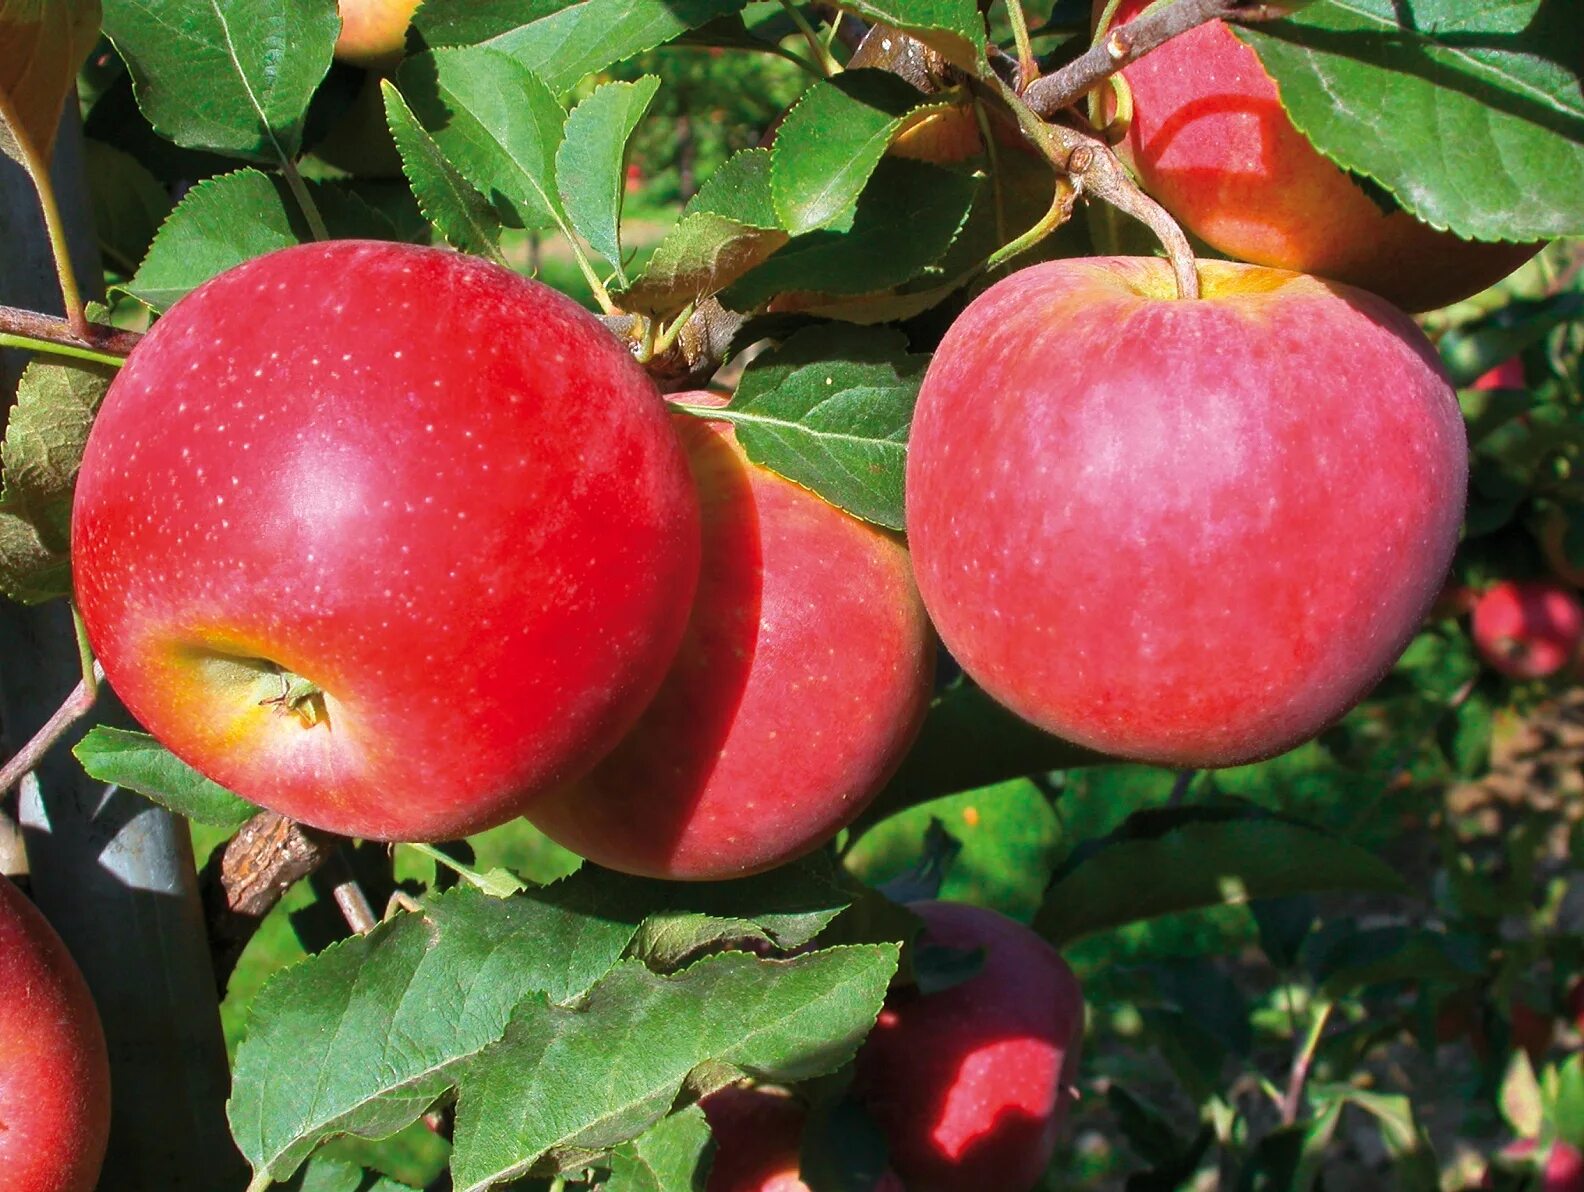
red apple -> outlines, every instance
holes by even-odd
[[[808,1186],[800,1177],[800,1151],[806,1116],[802,1106],[788,1094],[761,1087],[729,1086],[706,1097],[701,1104],[716,1144],[706,1192],[809,1192]],[[906,1192],[894,1173],[887,1171],[874,1186],[874,1192]]]
[[[350,64],[384,72],[394,68],[404,53],[406,32],[422,0],[338,0],[342,26],[334,50],[336,59]]]
[[[432,840],[471,834],[521,814],[533,797],[573,779],[618,741],[659,685],[681,638],[698,570],[698,506],[686,458],[653,383],[600,323],[567,298],[509,271],[451,251],[345,240],[281,250],[225,272],[177,303],[139,344],[112,385],[90,435],[74,503],[72,547],[78,602],[111,684],[133,713],[178,756],[246,799],[329,831],[382,839]]]
[[[1526,382],[1524,368],[1520,357],[1514,356],[1486,371],[1472,383],[1471,388],[1482,390],[1513,389],[1526,389]]]
[[[1177,767],[1228,766],[1275,755],[1317,734],[1375,686],[1422,623],[1446,577],[1462,519],[1467,476],[1466,438],[1455,395],[1429,344],[1408,319],[1377,297],[1312,278],[1226,262],[1200,262],[1204,298],[1180,301],[1164,260],[1110,258],[1057,260],[1016,272],[978,297],[947,332],[926,375],[912,426],[907,476],[907,524],[919,589],[949,651],[992,696],[1045,729],[1105,753]]]
[[[1259,264],[1323,275],[1380,293],[1408,311],[1444,306],[1492,285],[1538,251],[1539,245],[1468,241],[1434,229],[1401,210],[1386,214],[1345,172],[1320,154],[1294,125],[1281,105],[1277,87],[1253,51],[1219,20],[1196,27],[1132,63],[1121,73],[1132,93],[1133,115],[1121,150],[1147,190],[1193,233],[1226,254]],[[1116,23],[1134,19],[1150,0],[1122,0]]]
[[[1577,657],[1584,634],[1584,605],[1570,588],[1550,580],[1503,581],[1488,588],[1474,606],[1470,633],[1484,661],[1501,673],[1517,679],[1541,678],[1557,673]]]
[[[1584,1154],[1568,1143],[1560,1140],[1553,1143],[1546,1157],[1538,1192],[1584,1192]],[[1502,1155],[1514,1159],[1532,1158],[1538,1147],[1535,1139],[1521,1139],[1503,1148]],[[1481,1187],[1488,1188],[1495,1186],[1491,1174],[1487,1172]]]
[[[110,1072],[102,1027],[85,981],[63,943],[41,914],[10,881],[0,877],[0,1170],[6,1192],[94,1192],[106,1148],[110,1115]]]
[[[923,995],[914,987],[894,989],[857,1058],[853,1090],[887,1138],[891,1164],[911,1192],[1030,1192],[1039,1182],[1051,1158],[1075,1078],[1084,1022],[1083,997],[1075,977],[1053,948],[1028,928],[992,911],[960,904],[924,902],[911,905],[926,923],[921,943],[958,949],[984,949],[983,965],[973,977],[941,991]]]
[[[664,685],[634,729],[586,778],[536,803],[529,813],[535,824],[561,844],[604,866],[647,876],[703,880],[741,876],[773,867],[820,846],[862,810],[895,768],[916,735],[929,699],[934,641],[914,584],[907,552],[893,536],[855,519],[807,490],[747,460],[728,426],[676,416],[701,495],[704,548],[699,587],[686,637]],[[680,395],[689,404],[721,404],[724,400],[706,392]]]

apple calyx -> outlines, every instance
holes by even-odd
[[[282,669],[277,672],[282,688],[279,694],[268,697],[259,701],[259,706],[276,708],[281,714],[295,715],[306,729],[327,720],[323,689],[312,681]]]

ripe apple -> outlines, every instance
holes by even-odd
[[[921,942],[956,949],[984,949],[983,967],[958,985],[926,995],[911,987],[894,989],[857,1058],[853,1090],[887,1138],[891,1164],[911,1192],[1029,1192],[1039,1183],[1052,1154],[1077,1070],[1084,1020],[1082,993],[1073,974],[1054,949],[1025,926],[987,909],[944,902],[911,903],[926,925]]]
[[[763,1087],[729,1086],[707,1096],[701,1103],[715,1142],[715,1151],[705,1192],[809,1192],[808,1186],[800,1177],[800,1152],[806,1117],[803,1107],[790,1095]],[[873,1192],[907,1192],[893,1172],[887,1171],[874,1186]]]
[[[1578,1149],[1566,1142],[1558,1140],[1552,1144],[1545,1160],[1538,1192],[1584,1192],[1584,1156]],[[1514,1159],[1525,1159],[1533,1157],[1538,1149],[1536,1139],[1519,1139],[1502,1150],[1503,1156]],[[1495,1185],[1491,1173],[1487,1172],[1481,1186],[1488,1189]]]
[[[655,386],[599,321],[563,296],[499,267],[450,251],[379,242],[341,241],[282,249],[223,273],[177,303],[139,344],[112,385],[89,437],[73,510],[72,553],[78,602],[110,683],[136,717],[178,756],[246,799],[322,829],[377,839],[434,840],[474,833],[519,815],[535,796],[575,778],[617,742],[659,686],[684,631],[699,561],[697,501],[686,459]]]
[[[1491,368],[1481,375],[1472,383],[1471,388],[1482,390],[1513,389],[1526,389],[1526,379],[1521,357],[1514,356]]]
[[[1446,578],[1462,519],[1467,478],[1467,443],[1455,395],[1430,345],[1405,316],[1374,295],[1299,275],[1226,262],[1199,262],[1204,298],[1178,300],[1166,262],[1148,258],[1063,259],[1020,270],[976,298],[947,332],[926,375],[912,425],[907,476],[908,537],[923,600],[953,657],[995,698],[1044,729],[1105,753],[1177,767],[1227,766],[1273,756],[1313,736],[1372,689],[1423,622]]]
[[[646,876],[702,880],[737,877],[768,869],[818,847],[862,810],[895,768],[916,735],[929,699],[935,642],[914,584],[907,552],[893,536],[855,519],[807,490],[747,460],[728,426],[679,413],[675,416],[700,492],[704,546],[699,585],[687,633],[661,691],[623,741],[584,778],[534,804],[528,815],[551,838],[601,865]],[[696,392],[678,396],[689,404],[724,404],[719,396]]]
[[[1473,609],[1471,628],[1472,638],[1482,658],[1497,671],[1516,679],[1532,679],[1555,675],[1577,657],[1584,634],[1584,605],[1570,588],[1550,580],[1508,581],[1495,583],[1482,594]]]
[[[381,72],[391,70],[403,55],[407,30],[422,0],[338,0],[342,27],[333,51],[339,61]]]
[[[93,1192],[105,1153],[110,1119],[110,1075],[103,1029],[86,983],[64,944],[33,904],[8,880],[0,876],[0,1167],[7,1192]]]
[[[1326,276],[1377,292],[1410,312],[1435,308],[1474,294],[1501,279],[1538,251],[1539,245],[1469,241],[1435,229],[1400,210],[1388,214],[1341,169],[1320,154],[1293,124],[1258,55],[1219,20],[1190,29],[1134,62],[1121,72],[1131,91],[1134,112],[1120,151],[1147,190],[1190,230],[1218,250],[1250,262]],[[1136,17],[1150,0],[1122,0],[1115,24]]]

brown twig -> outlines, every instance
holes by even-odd
[[[1291,7],[1254,0],[1179,0],[1111,30],[1106,37],[1060,69],[1032,83],[1023,95],[1025,102],[1040,116],[1049,118],[1076,102],[1114,73],[1174,37],[1213,20],[1255,23],[1280,17]]]
[[[47,342],[123,357],[129,354],[142,337],[141,333],[119,329],[95,323],[86,323],[86,334],[79,334],[68,321],[29,310],[0,305],[0,333],[9,333]]]
[[[12,757],[0,767],[0,797],[5,796],[23,777],[34,769],[53,745],[82,717],[94,706],[98,692],[97,682],[91,690],[84,679],[73,690],[31,739]],[[95,680],[103,681],[103,671],[96,661],[94,665]]]
[[[337,838],[304,826],[272,812],[262,812],[250,819],[224,847],[212,856],[199,879],[216,982],[222,996],[243,950],[271,909],[293,884],[322,866],[338,846]]]
[[[373,929],[379,922],[343,850],[338,847],[327,857],[322,876],[331,883],[332,895],[347,925],[354,933],[364,934]]]

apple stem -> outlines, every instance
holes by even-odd
[[[45,755],[77,721],[87,714],[95,704],[103,670],[95,661],[91,669],[92,684],[86,679],[81,680],[35,735],[12,757],[0,767],[0,798],[5,795],[39,764]]]
[[[89,322],[80,330],[67,320],[44,315],[30,310],[0,305],[0,346],[22,348],[119,365],[141,338],[141,334]]]
[[[1180,34],[1214,20],[1253,24],[1286,15],[1280,5],[1263,3],[1253,0],[1177,0],[1154,7],[1122,28],[1110,29],[1110,16],[1114,14],[1115,4],[1108,4],[1094,44],[1085,53],[1032,85],[1024,93],[1024,101],[1038,114],[1048,119],[1076,102],[1122,68]]]

